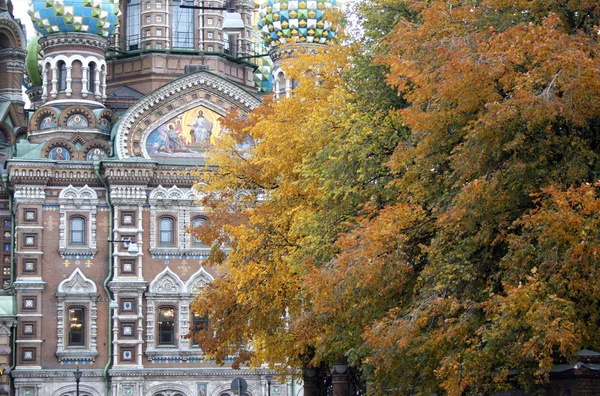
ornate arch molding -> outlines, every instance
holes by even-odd
[[[197,295],[203,287],[204,288],[207,284],[214,282],[214,277],[201,267],[197,272],[193,274],[190,278],[185,284],[184,290],[191,295]]]
[[[74,144],[70,141],[66,139],[62,138],[55,138],[48,141],[44,146],[42,150],[42,156],[47,159],[51,150],[56,147],[63,147],[69,152],[70,158],[74,159],[77,154],[77,150]]]
[[[151,192],[149,197],[149,201],[151,205],[170,205],[172,201],[176,201],[179,205],[186,204],[190,205],[194,201],[200,199],[200,196],[196,194],[195,189],[182,189],[176,186],[172,186],[168,190],[160,185]]]
[[[248,113],[262,102],[260,98],[228,80],[205,71],[184,76],[158,89],[151,94],[142,98],[124,114],[117,126],[115,143],[116,155],[119,159],[144,156],[142,145],[146,131],[151,131],[169,119],[190,109],[200,106],[206,107],[223,116],[237,108],[244,113]]]
[[[184,290],[184,284],[179,277],[175,273],[171,271],[169,267],[166,267],[162,272],[158,274],[154,280],[150,283],[149,288],[149,293],[152,294],[168,295],[177,296]]]
[[[26,47],[26,38],[24,33],[21,28],[15,20],[6,13],[2,13],[0,16],[0,35],[5,35],[9,40],[10,45],[9,49],[22,49],[23,51],[22,56],[24,60],[26,53],[25,49]]]
[[[216,387],[211,394],[211,396],[217,396],[221,395],[225,393],[232,394],[230,387],[230,385],[221,385],[217,387]],[[253,396],[259,394],[259,392],[255,391],[254,387],[248,383],[248,387],[245,393],[245,395]]]
[[[58,121],[59,125],[63,127],[67,127],[67,120],[72,116],[79,114],[86,118],[88,125],[86,128],[95,128],[97,125],[96,117],[94,113],[88,108],[84,106],[78,105],[74,105],[65,109],[61,114]]]
[[[113,125],[117,122],[118,118],[117,114],[111,109],[107,108],[101,109],[98,114],[97,119],[99,120],[102,118],[106,118],[110,123],[110,125],[111,129]]]
[[[146,296],[147,300],[146,307],[146,354],[151,360],[154,358],[171,358],[180,357],[185,342],[184,335],[182,331],[183,321],[189,314],[189,308],[181,297],[184,288],[184,284],[178,276],[167,267],[162,272],[158,274],[150,284]],[[159,348],[155,338],[157,320],[159,308],[168,306],[174,308],[176,321],[175,328],[175,344],[166,348],[163,346]]]
[[[174,383],[168,384],[163,384],[157,385],[149,389],[147,393],[150,396],[159,396],[157,395],[172,396],[177,395],[180,393],[185,396],[192,396],[194,395],[193,391],[182,385]]]
[[[76,385],[71,384],[62,387],[55,391],[51,396],[76,396]],[[84,384],[80,384],[80,395],[85,396],[89,395],[92,396],[102,396],[97,390],[90,386]],[[68,379],[72,382],[72,377]]]
[[[99,200],[96,191],[91,188],[87,185],[83,187],[77,188],[71,185],[61,191],[58,198],[58,202],[60,206],[59,237],[59,251],[63,258],[73,257],[77,256],[87,258],[93,258],[97,251],[96,230],[96,219],[97,207]],[[68,239],[68,234],[69,220],[73,215],[85,219],[85,226],[84,243],[80,245],[70,245]]]
[[[0,122],[0,133],[3,133],[5,142],[1,142],[7,144],[12,144],[14,141],[14,136],[13,129],[8,124],[4,122]]]
[[[84,144],[81,149],[81,160],[86,160],[87,158],[87,153],[91,150],[98,148],[103,149],[108,156],[111,152],[109,143],[105,141],[101,140],[94,140]]]
[[[53,117],[55,125],[57,125],[61,112],[59,109],[48,106],[44,106],[36,110],[34,114],[33,114],[29,123],[29,129],[33,131],[41,130],[41,125],[40,125],[42,121],[45,117],[49,116]]]
[[[177,256],[187,254],[189,255],[201,253],[194,250],[191,244],[189,234],[186,230],[190,227],[191,214],[203,209],[193,203],[202,197],[197,194],[195,189],[191,188],[180,188],[174,185],[168,189],[160,185],[152,190],[148,198],[150,205],[150,243],[149,250],[154,255],[173,255]],[[161,246],[157,243],[158,227],[159,218],[163,216],[170,216],[177,220],[177,226],[175,227],[176,237],[175,245],[170,247]]]
[[[58,303],[57,312],[57,347],[56,354],[61,362],[93,362],[98,354],[97,349],[97,313],[96,300],[98,296],[97,288],[94,282],[86,277],[78,267],[69,277],[61,282],[58,286],[56,295]],[[68,339],[69,309],[74,307],[83,308],[85,311],[85,341],[84,345],[70,348],[66,340]]]

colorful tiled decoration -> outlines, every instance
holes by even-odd
[[[37,31],[43,36],[54,33],[77,32],[96,34],[105,37],[110,37],[119,23],[119,0],[30,0],[30,4],[28,12]]]
[[[285,43],[290,39],[294,39],[298,42],[303,42],[325,44],[335,36],[335,30],[331,23],[323,18],[324,12],[336,6],[336,0],[267,0],[261,4],[258,25],[262,33],[265,46],[273,48]]]
[[[270,93],[273,88],[273,79],[272,75],[273,67],[273,63],[270,57],[267,55],[257,59],[256,63],[258,66],[254,73],[253,79],[258,92],[261,93]]]

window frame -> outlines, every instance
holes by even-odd
[[[167,306],[162,306],[158,307],[157,323],[157,339],[158,341],[157,346],[162,347],[176,347],[176,328],[177,324],[176,319],[176,315],[177,311],[175,307],[169,305]],[[172,313],[171,319],[165,319],[165,316],[163,316],[163,311],[168,311],[169,309]],[[167,333],[170,334],[170,342],[163,341],[163,334]],[[170,330],[166,330],[162,328],[163,324],[167,324],[170,323]]]
[[[191,318],[190,322],[192,323],[192,334],[197,331],[201,331],[206,329],[209,325],[209,320],[208,315],[200,316],[190,310],[191,314]],[[191,339],[192,341],[191,346],[198,347],[199,345],[198,341],[192,335]],[[197,327],[200,325],[202,327]]]
[[[90,93],[94,93],[96,76],[97,65],[93,62],[89,62],[88,70],[87,91]]]
[[[174,246],[176,242],[175,239],[175,221],[173,217],[169,216],[161,216],[158,220],[158,246]],[[169,221],[171,226],[170,225],[170,230],[163,230],[163,221]],[[163,240],[163,233],[169,233],[170,237],[169,240]]]
[[[68,307],[67,311],[69,320],[68,321],[69,325],[67,341],[67,348],[78,347],[86,347],[86,311],[85,307],[74,305]],[[79,330],[74,331],[72,327],[72,317],[71,315],[72,311],[81,311],[81,326]],[[78,335],[81,339],[78,341],[73,341],[73,336]]]
[[[194,229],[198,227],[203,223],[206,223],[208,220],[207,216],[199,215],[195,216],[192,220],[192,226]],[[195,234],[192,234],[192,245],[196,247],[206,247],[207,245],[203,243],[200,239],[197,238]]]
[[[67,69],[66,62],[61,60],[57,64],[57,69],[58,77],[57,75],[58,85],[58,91],[65,91],[67,87]]]
[[[86,227],[87,223],[85,217],[78,215],[74,215],[69,218],[69,246],[87,246],[86,233]],[[77,221],[80,220],[82,225],[80,230],[74,231],[74,221]],[[81,242],[74,241],[75,231],[79,234],[81,238]]]

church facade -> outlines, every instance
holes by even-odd
[[[29,13],[38,35],[27,42],[22,24],[13,16],[11,0],[0,0],[0,160],[2,167],[0,206],[2,289],[0,293],[0,395],[36,396],[113,395],[181,396],[234,395],[233,380],[246,383],[245,395],[302,395],[302,386],[291,380],[273,381],[270,369],[234,370],[205,358],[200,347],[187,337],[191,328],[204,326],[210,318],[195,317],[188,306],[202,288],[219,276],[218,269],[202,265],[210,249],[188,231],[209,218],[194,183],[215,137],[222,132],[219,119],[234,110],[246,115],[261,103],[263,94],[273,89],[280,95],[289,94],[292,84],[268,58],[254,55],[264,43],[272,49],[293,35],[321,45],[334,36],[321,18],[330,1],[267,1],[257,16],[254,2],[151,0],[32,0]],[[26,110],[21,91],[22,82],[32,106]],[[73,374],[77,367],[83,373],[77,385]]]

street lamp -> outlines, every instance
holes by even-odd
[[[79,390],[79,385],[82,374],[82,373],[79,368],[79,366],[77,366],[77,370],[73,372],[74,377],[75,375],[76,387],[76,396],[78,396],[80,395]]]
[[[112,243],[127,243],[127,252],[130,254],[135,254],[139,253],[139,249],[137,245],[137,243],[135,243],[130,239],[124,239],[120,240],[107,240],[107,242]]]
[[[265,376],[267,383],[268,388],[268,392],[267,396],[271,396],[271,385],[272,375],[270,374],[265,375]]]

